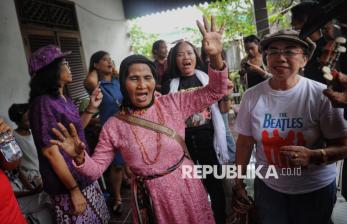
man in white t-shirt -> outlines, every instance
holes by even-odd
[[[283,30],[267,36],[261,42],[263,53],[268,63],[268,68],[274,77],[247,90],[243,97],[236,123],[236,130],[238,134],[236,164],[244,167],[248,164],[254,143],[256,143],[256,153],[257,167],[262,174],[255,179],[255,201],[259,223],[264,224],[294,224],[315,223],[328,224],[336,198],[336,189],[335,182],[336,172],[335,161],[344,158],[347,154],[347,124],[343,117],[342,110],[332,107],[329,100],[322,93],[326,86],[317,82],[310,80],[299,75],[314,50],[314,43],[308,39],[304,40],[299,39],[298,32],[291,30]],[[238,195],[246,195],[241,179],[237,179],[235,188]],[[276,175],[265,178],[270,166],[275,170]]]

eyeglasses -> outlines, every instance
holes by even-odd
[[[281,54],[282,54],[286,57],[293,57],[298,54],[303,54],[304,52],[303,50],[299,49],[269,49],[266,51],[268,55],[269,56],[273,57],[278,56]]]
[[[65,65],[70,68],[68,61],[65,60],[61,62],[61,65]]]

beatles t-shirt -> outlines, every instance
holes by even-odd
[[[264,177],[268,169],[268,165],[274,165],[278,175],[278,179],[271,177],[267,179],[263,179],[264,183],[271,188],[282,193],[295,194],[307,193],[324,187],[333,182],[336,176],[336,167],[335,163],[329,165],[321,166],[310,164],[308,168],[301,170],[301,175],[286,176],[282,174],[282,169],[288,167],[287,159],[280,157],[280,147],[287,145],[301,145],[311,149],[315,149],[324,147],[324,139],[332,139],[347,136],[347,124],[343,117],[343,112],[341,109],[333,108],[328,98],[324,96],[322,92],[327,86],[300,76],[299,82],[291,89],[284,91],[276,91],[271,88],[268,80],[246,91],[242,100],[236,123],[236,131],[245,136],[252,136],[256,141],[256,158],[257,162],[256,166],[262,165],[260,172]]]

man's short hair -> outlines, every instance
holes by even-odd
[[[162,43],[166,43],[165,42],[164,40],[158,40],[154,42],[152,46],[152,53],[154,56],[156,50],[157,51],[158,51],[160,47],[161,42]]]
[[[23,115],[27,112],[29,108],[29,104],[27,103],[23,103],[25,104],[12,104],[8,111],[9,117],[11,120],[12,121],[16,123],[20,123],[22,121]]]

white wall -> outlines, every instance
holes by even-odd
[[[99,50],[103,50],[109,52],[111,56],[115,61],[117,68],[119,67],[121,60],[130,54],[130,41],[127,35],[127,24],[124,15],[122,1],[120,0],[71,0],[77,4],[75,4],[78,22],[80,30],[86,63],[89,67],[89,61],[92,54]],[[100,16],[112,19],[112,21],[98,17],[87,11],[87,9]]]
[[[0,50],[1,48],[0,63],[1,67],[0,72],[0,116],[5,117],[5,120],[9,121],[8,116],[8,109],[12,103],[23,103],[28,101],[29,87],[29,83],[30,77],[28,72],[27,61],[25,55],[23,43],[21,35],[14,2],[13,0],[0,0],[0,25],[1,29],[0,36]]]
[[[115,60],[117,67],[119,67],[121,60],[125,57],[129,55],[130,40],[127,36],[127,27],[125,19],[121,0],[73,0],[76,4],[77,17],[81,35],[86,65],[88,66],[90,57],[95,51],[102,50],[108,51]],[[0,47],[1,51],[0,62],[1,66],[0,75],[0,116],[5,118],[9,123],[8,113],[8,109],[12,103],[22,103],[27,102],[29,94],[29,85],[30,77],[28,73],[28,68],[21,34],[15,7],[14,0],[0,0],[0,25],[1,29],[0,36]],[[81,8],[81,6],[101,16],[118,20],[116,21],[111,21],[100,18]]]

